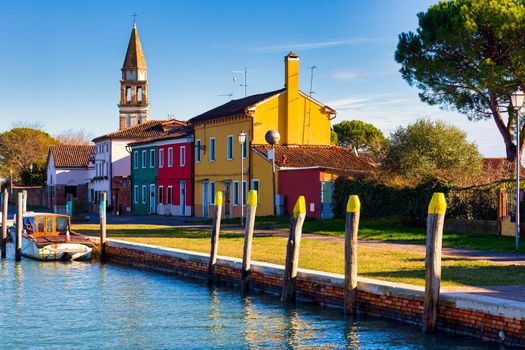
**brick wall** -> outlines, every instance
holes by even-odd
[[[437,328],[453,333],[472,336],[485,341],[498,342],[506,344],[525,347],[525,303],[461,293],[441,293]],[[380,317],[385,317],[421,326],[422,322],[424,289],[417,286],[360,278],[358,282],[358,312]],[[108,260],[114,262],[144,268],[202,278],[206,277],[209,255],[205,254],[152,246],[115,240],[110,240],[108,246]],[[300,269],[297,278],[297,299],[313,300],[324,306],[343,307],[344,276],[316,271]],[[284,266],[258,262],[252,262],[250,276],[250,288],[278,295],[281,289],[281,283]],[[242,259],[218,257],[215,275],[217,281],[239,285]]]

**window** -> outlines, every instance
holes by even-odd
[[[147,201],[147,188],[144,184],[142,187],[142,202],[144,205]]]
[[[134,169],[138,169],[138,151],[134,151],[133,154],[133,165]]]
[[[164,204],[164,188],[163,186],[159,186],[158,189],[158,203],[160,204]]]
[[[229,135],[228,137],[227,135],[227,160],[232,160],[233,158],[233,135]]]
[[[139,200],[138,195],[139,195],[138,191],[138,187],[136,184],[134,187],[133,195],[134,203],[138,203]]]
[[[137,100],[138,102],[142,102],[142,87],[138,87],[137,90]]]
[[[251,182],[251,189],[257,191],[257,204],[260,204],[260,181],[257,179],[253,179]]]
[[[159,150],[159,158],[158,165],[159,163],[159,168],[163,168],[164,166],[164,150],[165,149],[161,148]]]
[[[234,206],[237,206],[239,203],[239,185],[238,181],[234,181],[233,184],[233,202]]]
[[[155,166],[155,149],[150,149],[150,168],[154,168]]]
[[[45,222],[45,218],[41,216],[42,217],[38,217],[37,222],[38,228],[38,232],[43,233],[44,233]]]
[[[68,199],[67,198],[69,194],[70,196],[71,194],[72,198],[77,198],[77,186],[70,186],[66,185],[65,188],[64,198]]]
[[[185,146],[181,146],[180,149],[180,166],[182,167],[186,165],[186,154],[185,152],[186,148]]]
[[[196,162],[200,162],[201,160],[201,140],[199,139],[198,138],[195,142],[195,160]]]
[[[47,232],[53,232],[53,217],[47,217]]]
[[[66,233],[67,230],[68,232],[68,218],[64,217],[56,217],[56,230],[54,230],[58,233]]]
[[[146,157],[147,153],[146,150],[143,150],[142,153],[142,158],[141,160],[142,168],[146,168]]]
[[[213,137],[211,138],[210,139],[210,145],[209,160],[211,161],[215,161],[215,138]]]
[[[171,147],[169,148],[168,149],[168,167],[173,167],[173,148]]]
[[[246,205],[247,199],[247,181],[245,180],[243,180],[242,185],[242,192],[243,190],[242,197],[242,205]]]
[[[126,87],[126,101],[129,102],[132,100],[132,91],[131,87],[127,86],[129,87]]]
[[[214,182],[210,182],[210,204],[214,205],[215,203],[215,184]]]
[[[168,186],[167,197],[167,204],[172,204],[173,202],[173,188],[172,186]]]
[[[248,141],[246,138],[246,140],[242,145],[242,158],[245,159],[247,158],[248,150]]]

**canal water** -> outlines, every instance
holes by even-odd
[[[237,289],[222,287],[208,289],[204,282],[107,264],[87,263],[39,262],[27,259],[18,264],[11,258],[0,262],[0,349],[62,349],[66,348],[89,349],[150,349],[257,348],[338,348],[361,349],[477,349],[504,348],[490,345],[469,338],[448,335],[424,336],[418,328],[396,322],[362,316],[344,318],[339,310],[328,310],[313,306],[284,307],[277,298],[262,294],[242,298]]]

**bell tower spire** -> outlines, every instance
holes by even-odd
[[[134,19],[133,27],[124,62],[122,69],[121,92],[119,107],[120,120],[119,127],[120,130],[148,121],[149,117],[148,87],[147,74],[147,64],[142,49],[136,24]]]

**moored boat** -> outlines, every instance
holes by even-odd
[[[35,213],[31,212],[23,214],[22,255],[34,259],[47,261],[54,260],[87,260],[91,259],[94,244],[87,238],[70,230],[70,216],[50,213]],[[13,242],[16,240],[16,227],[12,227],[10,231]]]

